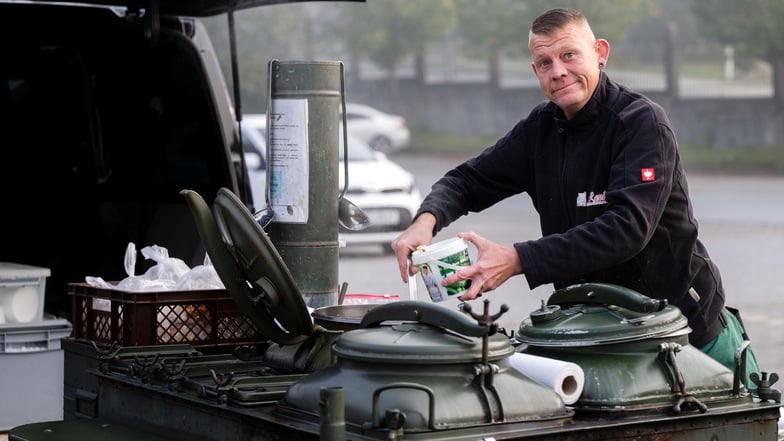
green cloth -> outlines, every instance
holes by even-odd
[[[702,348],[702,352],[708,355],[730,369],[734,371],[734,359],[736,351],[747,338],[745,331],[741,323],[733,313],[725,308],[725,313],[727,320],[727,325],[720,333],[717,337]],[[756,385],[750,382],[749,377],[751,372],[760,372],[756,358],[752,350],[751,346],[747,346],[746,369],[743,377],[743,381],[747,388],[756,388]]]

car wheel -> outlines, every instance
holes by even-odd
[[[383,136],[377,136],[370,141],[369,145],[375,150],[386,154],[391,152],[393,149],[392,141],[388,138]]]

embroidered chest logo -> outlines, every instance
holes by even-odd
[[[607,204],[606,197],[606,191],[600,193],[590,192],[579,192],[577,195],[576,206],[581,207],[600,205]]]
[[[641,171],[641,178],[642,182],[650,182],[655,181],[655,173],[654,168],[642,168]]]

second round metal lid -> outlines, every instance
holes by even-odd
[[[591,346],[643,340],[680,332],[686,333],[690,331],[687,320],[678,308],[667,304],[666,300],[652,299],[627,288],[608,284],[587,283],[571,286],[555,292],[541,308],[531,312],[530,317],[522,322],[516,339],[531,345],[551,347],[560,346]]]

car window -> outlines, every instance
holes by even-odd
[[[357,138],[350,135],[348,137],[348,159],[351,161],[371,161],[376,159],[376,153],[369,145]],[[343,160],[344,155],[343,142],[342,136],[339,143],[339,159]]]
[[[245,153],[246,161],[249,165],[249,168],[264,169],[266,168],[266,145],[265,138],[259,135],[259,132],[254,128],[243,125],[241,130],[243,151]]]
[[[368,117],[367,116],[350,112],[347,112],[346,114],[346,118],[348,121],[360,119],[365,119]]]

